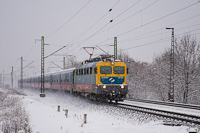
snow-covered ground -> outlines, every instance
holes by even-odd
[[[105,104],[105,105],[99,103],[93,102],[87,99],[78,98],[71,95],[59,92],[58,93],[52,92],[46,92],[46,97],[44,98],[39,97],[39,90],[24,89],[24,93],[27,95],[19,95],[23,102],[27,112],[28,112],[30,121],[30,125],[34,133],[108,133],[106,132],[113,133],[158,133],[188,133],[189,127],[185,126],[166,126],[162,124],[163,122],[152,116],[125,110],[110,106]],[[84,124],[84,114],[87,114],[87,122],[88,123]],[[66,118],[65,114],[64,109],[68,109],[68,117]],[[58,104],[60,107],[61,112],[58,112]]]
[[[39,97],[39,92],[34,92],[29,90],[25,90],[26,95],[24,98],[24,102],[30,115],[30,124],[32,128],[35,133],[39,132],[42,133],[59,133],[57,132],[64,133],[103,133],[107,132],[114,133],[139,133],[143,132],[152,133],[179,133],[177,132],[183,133],[187,133],[188,127],[180,126],[175,127],[162,125],[162,122],[151,116],[147,116],[139,113],[134,113],[131,111],[127,111],[114,107],[107,105],[98,104],[94,102],[88,100],[75,97],[66,94],[60,93],[46,92],[46,97],[44,98]],[[83,118],[84,114],[87,114],[87,124],[83,124]],[[68,116],[66,119],[65,113],[62,109],[68,109]],[[62,110],[59,113],[57,110],[59,104]]]

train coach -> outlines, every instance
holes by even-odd
[[[105,57],[100,57],[102,58],[94,58],[88,61],[84,61],[80,66],[76,68],[66,69],[58,72],[46,73],[45,76],[45,84],[44,82],[45,89],[52,90],[57,90],[70,92],[71,94],[80,95],[87,97],[94,100],[116,101],[123,101],[123,100],[128,92],[128,87],[126,82],[127,70],[125,63],[120,61],[120,60],[111,61],[111,60]],[[22,83],[24,88],[37,88],[39,89],[41,85],[40,76],[33,76],[35,77],[31,77],[23,79],[23,83],[20,79],[18,82],[18,86],[21,87],[21,83]]]

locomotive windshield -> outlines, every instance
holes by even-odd
[[[124,74],[125,70],[124,72],[124,67],[116,67],[118,66],[114,67],[113,72],[114,70],[114,74]]]
[[[112,67],[106,66],[101,66],[100,69],[100,73],[103,74],[112,74]]]

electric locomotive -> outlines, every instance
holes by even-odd
[[[112,61],[109,57],[111,56],[100,56],[100,58],[94,58],[89,61],[85,61],[82,65],[76,68],[74,76],[75,78],[73,92],[82,94],[83,95],[95,100],[108,100],[113,101],[111,100],[119,101],[123,101],[123,100],[128,92],[128,87],[126,81],[127,69],[125,63],[118,60]]]

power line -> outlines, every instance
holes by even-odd
[[[72,51],[76,49],[78,47],[84,43],[88,40],[95,35],[100,31],[106,27],[108,25],[113,22],[113,20],[117,19],[117,18],[126,12],[140,2],[142,0],[140,0],[138,1],[132,5],[124,11],[121,13],[116,17],[112,20],[109,21],[111,22],[109,22],[103,26],[97,31],[86,39],[81,43],[73,49],[72,50]],[[114,5],[115,8],[116,5],[119,1]],[[111,11],[113,10],[108,10]]]
[[[68,23],[76,16],[79,14],[77,13],[79,13],[92,1],[90,0],[79,10],[77,11],[79,12],[77,12],[66,22],[53,32],[46,37],[47,38],[48,38],[52,35],[56,33],[58,31]]]
[[[159,18],[145,24],[132,29],[121,34],[117,35],[118,37],[126,34],[133,31],[145,26],[157,21],[169,16],[181,11],[188,8],[193,6],[199,3],[200,3],[200,2],[195,2],[197,3],[194,3],[190,5],[180,9],[176,11],[171,13]],[[110,40],[114,38],[113,36],[112,38],[110,38],[101,42],[95,45],[98,45],[105,42]],[[193,18],[198,16],[200,15],[195,15],[197,16],[191,17]]]
[[[119,43],[126,42],[132,40],[130,41],[143,39],[155,36],[162,35],[160,34],[153,34],[155,35],[145,36],[147,37],[142,37],[140,36],[143,36],[141,35],[131,38],[120,41],[119,42]],[[189,26],[183,28],[177,29],[175,30],[183,30],[188,28],[191,27],[200,25],[200,23],[197,24]],[[169,33],[167,32],[163,32],[165,33],[161,33],[164,34]],[[197,30],[192,30],[195,31],[200,29],[195,29]],[[148,34],[147,32],[146,34],[142,34],[144,35]],[[140,39],[137,37],[141,37]],[[162,29],[164,29],[163,27]],[[157,29],[156,31],[158,31]]]
[[[35,46],[36,42],[35,42],[29,50],[25,55],[24,57],[25,57],[30,53],[34,46]]]
[[[159,1],[159,0],[156,1],[147,6],[141,10],[133,14],[119,22],[112,26],[107,29],[106,29],[103,31],[99,33],[99,34],[103,32],[116,26],[123,22],[136,15],[139,13],[141,13],[141,11],[143,11],[147,9]]]
[[[89,31],[90,28],[91,29],[93,27],[101,20],[111,11],[112,11],[112,9],[118,4],[120,0],[113,6],[113,8],[112,8],[107,12],[105,13],[107,14],[105,14],[92,25],[91,27],[84,32],[78,37],[71,42],[71,43],[76,40],[82,36],[87,32]],[[85,42],[90,39],[93,35],[97,33],[103,28],[109,24],[109,23],[105,25],[99,30],[88,38],[86,39],[80,44],[72,50],[72,51]],[[46,57],[46,58],[56,53],[61,50],[67,46],[66,44],[65,47],[63,47],[56,51]]]
[[[141,1],[142,0],[140,0],[138,1],[132,5],[120,14],[116,17],[113,19],[116,19],[123,14],[133,7]]]
[[[172,15],[186,9],[200,3],[199,1],[183,8],[171,13],[159,18],[145,24],[130,30],[118,35],[119,36],[121,36],[128,33],[140,28],[155,22],[162,19]]]
[[[171,38],[172,37],[168,37],[163,39],[162,39],[151,42],[139,45],[131,47],[124,49],[122,49],[122,51],[135,48],[142,47],[150,45],[153,45],[161,42],[165,42],[170,40]],[[179,36],[190,33],[191,32],[187,32],[185,33],[184,33],[176,35],[176,37]],[[200,34],[200,33],[195,33],[193,34],[190,35],[196,35]],[[200,29],[196,29],[199,30],[200,30]],[[194,31],[196,31],[195,29]]]
[[[44,58],[47,58],[52,55],[56,53],[66,47],[67,46],[63,46],[63,47],[54,52]]]

